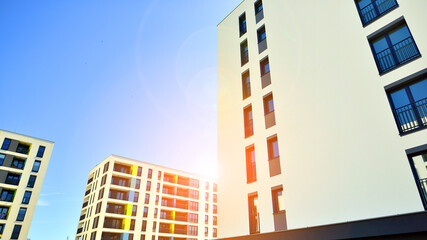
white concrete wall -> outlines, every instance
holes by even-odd
[[[307,0],[263,0],[264,20],[255,24],[254,0],[245,0],[218,25],[218,150],[219,172],[219,237],[244,235],[249,233],[247,194],[257,191],[260,205],[261,232],[275,231],[272,211],[271,187],[283,184],[287,214],[288,228],[292,229],[424,210],[404,150],[427,143],[427,129],[400,137],[383,87],[427,67],[427,60],[423,56],[380,77],[366,37],[399,17],[404,16],[422,55],[427,54],[426,0],[398,1],[399,7],[364,28],[361,23],[354,1],[330,0],[317,1]],[[269,176],[266,138],[277,133],[278,137],[282,174],[271,178]],[[245,147],[255,143],[258,182],[246,184]],[[263,96],[272,91],[274,97],[276,125],[266,130],[264,122]],[[244,139],[243,108],[252,103],[255,135]],[[269,55],[272,84],[261,90],[259,60]],[[252,96],[242,101],[241,73],[250,68]],[[268,50],[258,54],[256,30],[264,24],[266,28]],[[240,63],[240,43],[248,38],[249,52],[249,63],[242,67]],[[248,33],[239,38],[238,17],[246,11]]]

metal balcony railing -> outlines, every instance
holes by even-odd
[[[396,0],[378,0],[374,1],[370,4],[361,9],[360,8],[360,13],[363,24],[364,25],[366,25],[371,22],[390,11],[396,7],[398,6]]]
[[[412,37],[409,37],[397,43],[391,47],[384,50],[376,54],[375,57],[378,67],[380,73],[384,73],[415,58],[421,55]]]
[[[401,107],[394,110],[395,117],[397,122],[398,122],[399,130],[402,134],[413,130],[427,126],[427,98],[423,99],[418,101]]]

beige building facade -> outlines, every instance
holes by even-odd
[[[0,129],[0,231],[1,239],[11,239],[26,240],[28,234],[35,209],[54,144],[53,142],[6,131]]]
[[[421,211],[426,208],[427,116],[427,61],[424,56],[427,52],[426,0],[326,0],[322,1],[302,0],[245,0],[218,25],[218,112],[219,210],[219,238],[300,228]]]
[[[215,180],[185,172],[114,155],[111,155],[90,171],[77,230],[76,240],[99,240],[103,239],[114,240],[182,240],[186,239],[193,240],[215,239],[217,235],[217,186]]]

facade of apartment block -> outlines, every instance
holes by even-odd
[[[54,144],[53,142],[48,141],[23,135],[2,130],[0,130],[0,232],[1,239],[11,239],[26,240],[28,234],[35,209]]]
[[[217,188],[216,181],[190,173],[114,155],[111,155],[90,171],[77,229],[76,240],[156,240],[213,239],[217,237]]]
[[[218,25],[218,126],[219,196],[219,238],[300,228],[422,211],[427,208],[427,169],[427,61],[424,55],[427,54],[426,0],[326,0],[322,1],[302,0],[245,0]]]

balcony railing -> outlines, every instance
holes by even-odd
[[[409,37],[397,43],[391,47],[384,50],[376,54],[375,58],[379,69],[379,73],[384,73],[415,58],[421,55],[412,37]]]
[[[394,110],[395,117],[398,123],[400,133],[405,133],[416,129],[426,127],[427,125],[427,98],[418,101],[401,107]]]
[[[427,178],[423,178],[425,179],[420,179],[419,181],[422,193],[421,193],[423,198],[423,202],[427,203]]]
[[[396,7],[398,6],[396,0],[376,0],[371,3],[360,10],[361,20],[362,18],[363,25],[366,25],[371,22],[390,11]]]
[[[254,133],[253,124],[253,120],[251,119],[246,121],[245,122],[245,138],[252,136]]]

